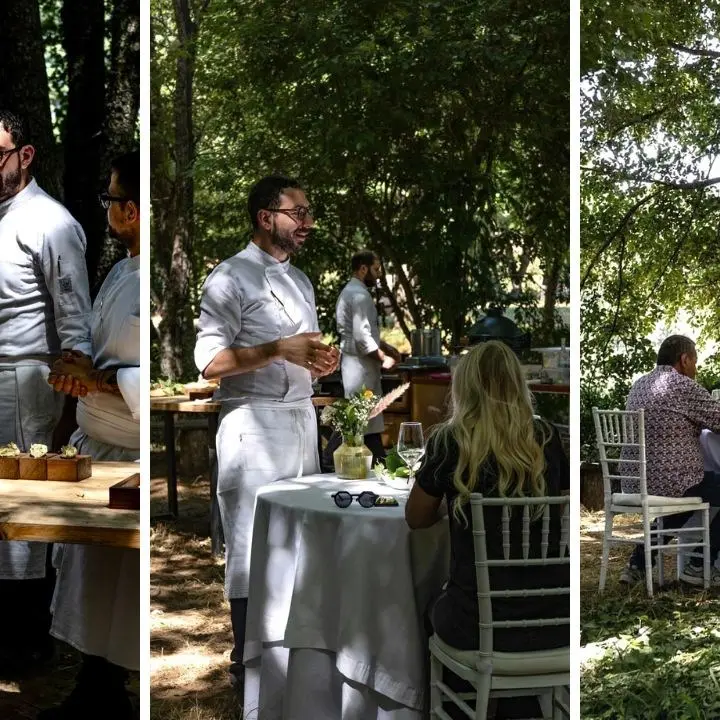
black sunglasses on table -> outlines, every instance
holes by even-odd
[[[358,494],[354,494],[346,491],[338,491],[331,496],[336,504],[339,508],[345,508],[349,507],[354,499],[364,508],[370,508],[376,506],[397,506],[398,502],[394,498],[379,496],[375,493],[371,491],[364,491]]]

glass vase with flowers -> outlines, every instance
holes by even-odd
[[[340,399],[325,407],[321,415],[321,422],[331,427],[342,436],[342,443],[334,453],[333,458],[337,477],[344,479],[366,479],[370,474],[372,459],[372,453],[363,442],[369,420],[378,415],[406,391],[410,384],[405,383],[381,398],[371,390],[364,387],[349,397]]]

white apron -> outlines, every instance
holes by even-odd
[[[140,667],[140,550],[73,544],[65,544],[56,560],[60,559],[58,576],[52,608],[53,616],[50,633],[54,637],[73,646],[82,653],[103,657],[112,663],[138,672]],[[136,461],[140,451],[111,446],[93,440],[79,430],[73,434],[71,441],[82,454],[91,454],[97,461]]]
[[[218,469],[218,501],[226,546],[225,591],[229,599],[247,598],[251,546],[256,494],[259,488],[278,479],[319,472],[316,416],[311,402],[312,386],[310,372],[305,368],[283,361],[277,361],[257,370],[223,378],[215,398],[223,403],[216,442]],[[219,265],[206,280],[203,290],[194,360],[201,373],[220,350],[236,347],[251,347],[300,333],[318,331],[313,288],[308,278],[288,261],[280,262],[250,242],[245,249]]]
[[[23,451],[27,451],[32,443],[41,443],[50,446],[54,429],[62,414],[64,395],[55,392],[47,382],[50,369],[46,361],[28,359],[14,364],[0,360],[0,446],[14,441]],[[0,579],[35,579],[45,577],[47,544],[38,542],[0,542]]]
[[[320,469],[317,445],[317,428],[315,411],[310,400],[291,404],[259,402],[235,407],[225,406],[220,414],[217,438],[218,482],[217,493],[226,546],[225,587],[226,596],[231,599],[247,597],[255,503],[258,490],[263,486],[280,479],[318,473]]]
[[[377,397],[382,397],[382,386],[381,382],[382,364],[368,354],[380,348],[380,340],[377,313],[372,297],[363,282],[356,278],[352,278],[340,293],[336,306],[336,319],[342,352],[341,371],[345,397],[349,397],[364,387],[373,391]],[[381,433],[384,429],[384,420],[381,414],[369,421],[365,434]]]
[[[132,670],[139,670],[140,599],[140,554],[138,550],[73,544],[64,544],[53,557],[59,571],[53,603],[52,635],[87,654],[101,656],[113,663]],[[78,401],[78,428],[70,440],[84,454],[90,454],[96,461],[136,461],[139,457],[140,334],[139,330],[140,256],[118,262],[109,273],[94,303],[91,323],[94,366],[101,369],[116,367],[121,395],[94,393]]]

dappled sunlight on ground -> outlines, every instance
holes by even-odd
[[[619,577],[631,551],[631,547],[616,546],[611,549],[606,590],[601,596],[598,592],[604,513],[583,511],[581,517],[581,609],[582,717],[591,720],[598,718],[714,718],[720,717],[720,685],[713,683],[713,673],[720,673],[720,593],[716,588],[708,591],[675,581],[675,558],[670,551],[665,560],[666,586],[656,589],[654,598],[648,598],[643,584],[628,587],[619,583]],[[625,516],[616,519],[615,528],[630,537],[640,528],[636,518]]]
[[[154,522],[151,534],[151,720],[238,720],[240,706],[229,683],[227,671],[232,638],[229,607],[223,596],[224,561],[212,556],[209,535],[209,481],[205,475],[191,480],[181,480],[178,489],[179,519]],[[156,516],[166,512],[166,484],[163,465],[153,456],[151,491],[151,515]]]

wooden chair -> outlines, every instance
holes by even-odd
[[[619,544],[636,544],[640,538],[614,534],[614,517],[623,514],[636,514],[641,516],[643,525],[642,542],[644,546],[646,583],[648,595],[653,596],[652,550],[657,550],[658,586],[664,585],[663,551],[671,546],[664,541],[664,535],[676,540],[675,549],[694,548],[701,544],[703,549],[703,584],[706,589],[710,584],[710,558],[709,505],[699,497],[674,497],[649,495],[647,491],[644,411],[601,410],[592,408],[603,477],[605,521],[599,588],[603,592],[606,581],[610,547]],[[662,518],[669,515],[700,511],[702,519],[701,525],[684,526],[676,529],[663,529]],[[613,492],[612,480],[636,480],[639,485],[640,493]],[[689,542],[679,542],[684,537],[689,537]],[[650,528],[653,521],[657,523],[656,529]]]
[[[479,650],[470,651],[454,649],[434,634],[430,639],[431,670],[430,709],[431,718],[450,720],[450,716],[441,708],[444,698],[451,700],[471,719],[486,720],[489,697],[533,695],[540,697],[544,718],[569,718],[570,647],[566,646],[557,649],[516,652],[496,652],[493,646],[493,630],[501,628],[528,628],[567,625],[569,634],[570,616],[542,619],[494,620],[492,614],[492,599],[570,596],[570,580],[568,547],[569,535],[569,497],[501,498],[486,498],[479,494],[472,494],[471,500],[479,621]],[[547,566],[568,565],[568,586],[541,589],[493,590],[490,586],[489,567],[516,568],[519,574],[530,567]],[[484,507],[502,506],[503,559],[487,559]],[[522,513],[522,546],[512,559],[511,546],[510,517],[512,508],[520,508]],[[541,551],[539,557],[530,557],[530,531],[533,509],[542,508],[541,516],[535,521],[541,523]],[[470,693],[455,693],[442,680],[443,666],[470,683],[475,691]],[[551,506],[559,506],[561,515],[559,547],[549,553],[550,520]],[[475,700],[475,710],[468,705],[467,700]]]

